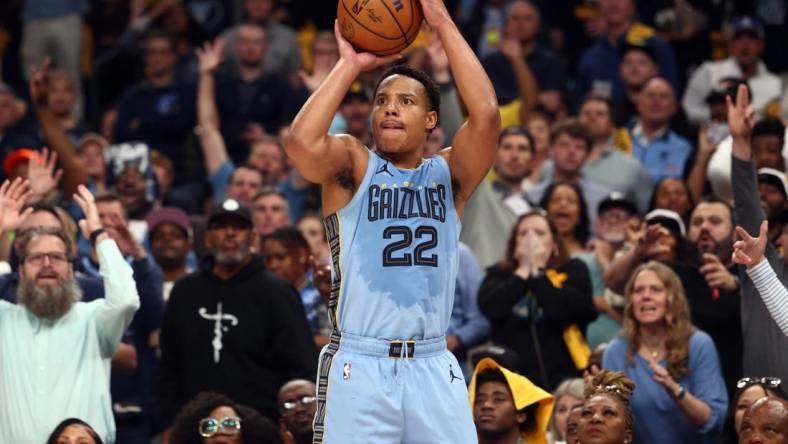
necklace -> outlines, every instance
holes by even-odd
[[[654,359],[657,360],[660,354],[659,350],[654,350],[652,349],[644,343],[641,343],[641,345],[646,352]]]

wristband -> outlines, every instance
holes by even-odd
[[[686,394],[686,391],[684,387],[680,385],[679,388],[680,386],[678,393],[674,395],[674,396],[676,400],[680,400],[684,398]]]
[[[96,245],[96,241],[99,235],[106,232],[104,228],[103,227],[95,230],[91,233],[89,237],[91,244],[91,245],[95,246]]]

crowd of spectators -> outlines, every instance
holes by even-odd
[[[12,0],[0,4],[0,292],[0,442],[188,443],[225,435],[251,443],[311,443],[318,353],[332,335],[326,306],[331,286],[331,252],[323,230],[320,189],[298,173],[282,148],[291,120],[341,57],[333,31],[334,3],[303,0]],[[788,59],[780,48],[788,38],[788,4],[785,0],[656,2],[636,0],[446,0],[449,10],[492,81],[503,121],[494,166],[464,208],[457,282],[446,345],[464,365],[480,443],[550,442],[701,443],[755,442],[766,422],[776,421],[788,443],[784,380],[788,381],[788,304],[783,284],[788,278]],[[440,121],[429,136],[426,157],[451,144],[466,112],[439,39],[425,26],[401,60],[427,72],[440,86]],[[372,91],[381,68],[362,74],[347,92],[331,124],[331,133],[349,133],[372,150]],[[605,438],[593,438],[600,428],[613,431]]]

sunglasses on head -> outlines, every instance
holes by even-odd
[[[214,436],[221,431],[228,435],[236,435],[241,429],[241,419],[238,417],[228,417],[230,416],[219,419],[213,418],[212,417],[201,419],[198,427],[198,431],[201,436],[206,438]]]
[[[740,379],[739,379],[736,385],[737,389],[742,389],[753,385],[760,384],[768,388],[775,389],[781,386],[781,379],[776,377],[763,377],[759,378],[745,377]]]

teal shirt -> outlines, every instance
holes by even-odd
[[[66,418],[77,417],[91,425],[106,444],[115,443],[115,429],[109,387],[111,358],[139,306],[139,299],[131,267],[125,261],[113,240],[104,240],[96,247],[105,288],[105,298],[86,303],[78,302],[64,315],[55,321],[43,320],[34,315],[23,306],[0,301],[0,408],[0,443],[40,444],[45,442],[56,425]]]

